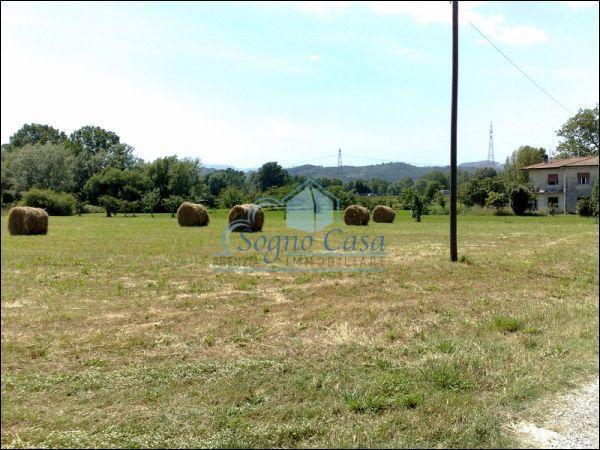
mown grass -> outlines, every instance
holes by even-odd
[[[503,426],[535,398],[575,385],[597,369],[597,267],[598,229],[593,220],[573,216],[529,217],[460,216],[459,225],[460,262],[452,265],[447,258],[448,217],[428,216],[416,224],[402,211],[393,225],[370,224],[368,234],[385,233],[388,260],[382,273],[217,273],[210,268],[213,253],[219,252],[225,212],[217,211],[206,229],[180,228],[168,215],[106,218],[101,215],[51,218],[48,236],[18,237],[8,236],[2,216],[2,446],[107,447],[215,447],[307,446],[348,447],[511,446],[515,440]],[[264,234],[285,231],[281,213],[268,212]]]

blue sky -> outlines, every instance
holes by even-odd
[[[336,165],[338,148],[342,148],[345,164],[367,164],[393,160],[422,164],[449,164],[450,69],[450,4],[446,2],[405,2],[139,3],[2,3],[1,70],[1,137],[3,143],[25,122],[47,123],[69,132],[85,124],[96,124],[115,131],[146,160],[170,154],[199,157],[204,163],[254,167],[273,159],[287,166],[305,163]],[[521,67],[571,111],[598,103],[598,2],[461,2],[459,113],[459,162],[486,159],[489,123],[493,120],[496,160],[502,160],[519,145],[528,144],[554,149],[557,142],[555,132],[570,115],[540,92],[472,29],[468,22],[473,22]]]

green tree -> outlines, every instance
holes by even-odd
[[[419,193],[420,195],[424,195],[426,189],[429,182],[427,179],[421,177],[421,178],[417,179],[415,183],[413,184],[412,188],[413,188],[415,192]]]
[[[147,213],[150,213],[151,217],[154,217],[153,214],[155,212],[161,201],[159,188],[155,188],[147,192],[142,196],[141,201],[142,210]]]
[[[594,215],[594,208],[592,202],[590,198],[582,198],[578,200],[577,205],[577,214],[583,217],[590,217]]]
[[[438,205],[444,208],[446,204],[446,199],[444,195],[443,195],[441,191],[437,191],[434,196],[432,200]]]
[[[135,201],[121,200],[120,203],[120,210],[124,215],[126,218],[129,213],[135,217],[136,213],[139,209],[140,205],[140,201]]]
[[[478,168],[474,173],[473,176],[476,179],[483,180],[489,178],[496,178],[498,175],[496,169],[489,167]]]
[[[399,189],[399,193],[413,186],[414,185],[414,181],[411,177],[407,176],[402,178],[398,181]]]
[[[531,200],[531,196],[529,190],[523,186],[519,186],[511,189],[510,198],[511,196],[511,205],[513,212],[517,215],[523,215],[528,208]]]
[[[180,205],[184,202],[184,198],[180,196],[176,195],[170,195],[170,196],[162,200],[164,206],[167,211],[171,213],[171,218],[174,218],[177,210]]]
[[[112,196],[108,195],[103,195],[98,198],[98,205],[104,208],[106,212],[106,217],[110,217],[114,214],[116,214],[120,207],[118,199]]]
[[[411,211],[412,211],[411,215],[417,222],[421,222],[422,215],[426,214],[427,209],[426,202],[420,194],[416,193],[412,196],[411,207]]]
[[[170,195],[176,195],[187,198],[191,196],[192,187],[200,183],[201,162],[197,159],[191,159],[185,158],[177,161],[171,165],[168,176],[168,191]]]
[[[131,201],[136,201],[140,200],[142,196],[150,187],[150,181],[141,170],[121,170],[113,168],[109,168],[91,177],[85,185],[85,190],[87,195],[91,202],[96,202],[102,196],[108,195],[120,200]]]
[[[383,179],[379,178],[374,178],[369,181],[370,191],[372,192],[379,195],[385,194],[387,191],[388,187],[390,184],[389,182]]]
[[[474,178],[460,186],[459,193],[459,198],[462,203],[468,206],[478,205],[482,207],[486,205],[487,203],[488,196],[493,192],[500,194],[506,194],[507,188],[503,180],[499,176],[491,177],[486,177],[482,178]]]
[[[480,179],[474,178],[461,185],[459,191],[458,196],[460,200],[464,205],[469,206],[479,205],[480,206],[484,206],[487,199],[488,193],[484,184]]]
[[[72,133],[69,137],[69,142],[71,147],[76,154],[84,153],[88,155],[96,154],[102,151],[108,151],[110,147],[120,143],[120,137],[115,133],[97,126],[84,126]]]
[[[369,185],[366,181],[359,179],[348,183],[347,188],[348,190],[352,190],[361,195],[367,194],[371,192]]]
[[[262,192],[266,191],[269,187],[276,186],[274,187],[286,185],[290,177],[286,170],[276,162],[267,162],[260,167],[256,174],[256,181],[258,189]]]
[[[509,200],[508,195],[504,192],[497,192],[493,191],[488,194],[486,201],[486,206],[495,208],[497,212],[502,208],[509,204]]]
[[[434,199],[435,195],[440,192],[443,188],[442,184],[439,181],[435,180],[431,180],[433,181],[429,181],[425,189],[424,195],[426,200],[430,202]]]
[[[128,144],[122,143],[111,145],[105,152],[105,158],[106,160],[105,167],[111,167],[122,170],[138,168],[141,163],[140,159],[134,155],[134,148]]]
[[[593,187],[590,199],[592,205],[593,215],[598,216],[599,216],[600,211],[599,200],[599,183],[597,179]]]
[[[328,191],[337,199],[334,206],[336,210],[342,210],[353,204],[357,203],[356,195],[353,191],[349,191],[345,189],[342,185],[337,184],[329,187]]]
[[[236,205],[244,203],[245,194],[242,190],[237,187],[233,186],[229,186],[221,191],[218,199],[218,203],[221,208],[231,208]]]
[[[599,155],[599,110],[598,103],[594,109],[581,109],[562,126],[556,133],[562,140],[557,147],[557,158],[563,158],[589,156],[595,156]]]
[[[449,173],[438,170],[432,170],[420,178],[429,182],[436,181],[442,186],[441,189],[449,189],[450,183],[449,177]]]
[[[17,193],[33,188],[47,189],[70,192],[75,188],[75,179],[76,159],[68,149],[62,144],[47,144],[27,144],[7,153],[3,162],[3,183],[6,176],[6,183]]]
[[[542,162],[547,155],[546,151],[544,148],[525,145],[526,146],[521,146],[511,154],[511,156],[507,157],[504,167],[504,175],[505,181],[509,184],[526,184],[528,181],[528,175],[527,171],[519,170],[523,167]]]
[[[211,195],[215,196],[219,196],[222,190],[226,188],[228,184],[226,176],[221,172],[214,172],[208,176],[207,181],[208,189]]]
[[[56,129],[52,126],[34,123],[29,124],[25,124],[15,133],[9,138],[9,142],[7,146],[10,151],[27,145],[43,144],[62,144],[66,141],[67,137],[65,133]]]

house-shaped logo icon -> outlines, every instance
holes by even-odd
[[[336,197],[326,190],[314,180],[308,179],[290,194],[285,197],[283,201],[286,209],[286,227],[308,232],[314,232],[322,230],[333,222],[335,218],[335,207],[340,204]]]

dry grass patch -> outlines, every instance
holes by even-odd
[[[219,237],[229,218],[224,210],[211,213],[212,224],[200,233],[162,215],[125,220],[94,215],[53,219],[53,231],[40,241],[2,234],[2,446],[14,446],[326,447],[510,446],[513,438],[503,430],[503,421],[543,394],[560,389],[572,380],[591,375],[595,369],[597,300],[597,229],[593,221],[574,217],[519,218],[459,217],[460,245],[470,261],[451,265],[447,253],[447,217],[426,216],[419,225],[400,211],[394,224],[381,225],[391,259],[382,273],[336,274],[306,273],[218,273],[209,269],[212,254],[219,251]],[[284,232],[285,223],[280,213],[271,211],[262,233]],[[549,238],[557,243],[543,248],[537,244]]]

